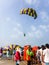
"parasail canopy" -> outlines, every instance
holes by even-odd
[[[37,14],[35,10],[32,8],[25,8],[20,10],[20,14],[24,14],[34,17],[35,20],[37,18]]]

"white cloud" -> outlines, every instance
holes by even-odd
[[[13,0],[0,0],[0,6],[2,7],[6,6],[5,7],[9,6],[8,7],[12,5],[15,1]]]
[[[22,30],[22,25],[20,23],[16,23],[14,24],[15,26],[13,29],[13,31],[18,31]]]
[[[27,2],[25,3],[32,4],[32,0],[24,0]]]
[[[30,36],[31,38],[35,36],[34,35],[33,32],[29,32],[27,33],[29,38]]]
[[[19,23],[17,23],[15,27],[13,29],[11,34],[11,38],[18,38],[22,36],[23,34],[22,25]]]
[[[21,35],[22,33],[20,29],[19,31],[19,29],[15,27],[13,30],[14,33]]]
[[[16,30],[18,31],[13,33],[12,33],[10,37],[10,38],[15,39],[19,39],[21,36],[22,38],[23,32],[21,31]]]
[[[12,21],[11,17],[8,17],[4,16],[6,17],[1,17],[0,22],[0,23],[4,24],[7,23],[12,22]]]
[[[39,29],[37,25],[37,27],[32,25],[31,28],[30,32],[28,32],[28,36],[31,37],[35,38],[39,38],[43,37],[43,33],[42,30]]]
[[[39,28],[40,28],[46,32],[48,32],[49,30],[49,25],[40,25]]]
[[[45,22],[48,22],[49,21],[49,17],[47,12],[45,11],[41,11],[40,14],[41,19]]]
[[[7,17],[6,20],[8,22],[12,19],[9,17]]]
[[[35,33],[36,38],[41,38],[43,36],[42,33],[43,35],[42,31],[38,30],[35,32]]]
[[[32,31],[36,31],[36,27],[32,25],[31,27]]]
[[[40,5],[40,0],[24,0],[27,4],[29,4],[29,5],[34,5],[35,7],[38,7]],[[36,6],[35,5],[36,5]]]
[[[32,38],[37,38],[38,39],[43,37],[43,35],[41,31],[39,30],[38,30],[34,32],[30,31],[32,32],[28,32],[28,36]]]
[[[28,32],[28,36],[32,38],[35,38],[39,39],[45,36],[45,33],[46,35],[49,31],[49,25],[42,25],[36,26],[32,25],[30,28],[30,32]]]
[[[22,25],[19,23],[16,24],[17,27],[22,28]]]

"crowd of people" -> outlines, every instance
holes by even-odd
[[[46,45],[43,45],[35,47],[32,48],[30,45],[24,46],[24,48],[20,48],[18,45],[17,49],[13,48],[12,51],[8,49],[6,53],[7,58],[9,58],[11,55],[12,59],[16,62],[16,65],[20,65],[19,64],[21,60],[26,61],[27,61],[27,65],[37,64],[36,63],[38,64],[41,63],[41,65],[49,65],[49,44],[44,44]],[[3,51],[1,47],[0,52],[0,57],[4,56],[3,55]]]

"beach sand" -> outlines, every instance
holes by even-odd
[[[16,61],[4,59],[0,59],[0,65],[16,65],[15,62]],[[21,60],[20,65],[27,65],[27,62],[26,61],[22,61]],[[35,65],[42,65],[40,64],[32,64]]]

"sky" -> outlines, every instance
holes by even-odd
[[[36,45],[40,45],[44,44],[49,43],[49,0],[0,0],[0,46],[4,46],[12,44],[22,45],[20,46],[29,45],[33,46]],[[23,14],[25,15],[21,15],[20,12],[21,9],[25,9],[23,8],[32,8],[36,10],[38,17],[37,15],[37,19],[34,19],[33,17]],[[26,36],[24,38],[24,34],[25,32]]]

